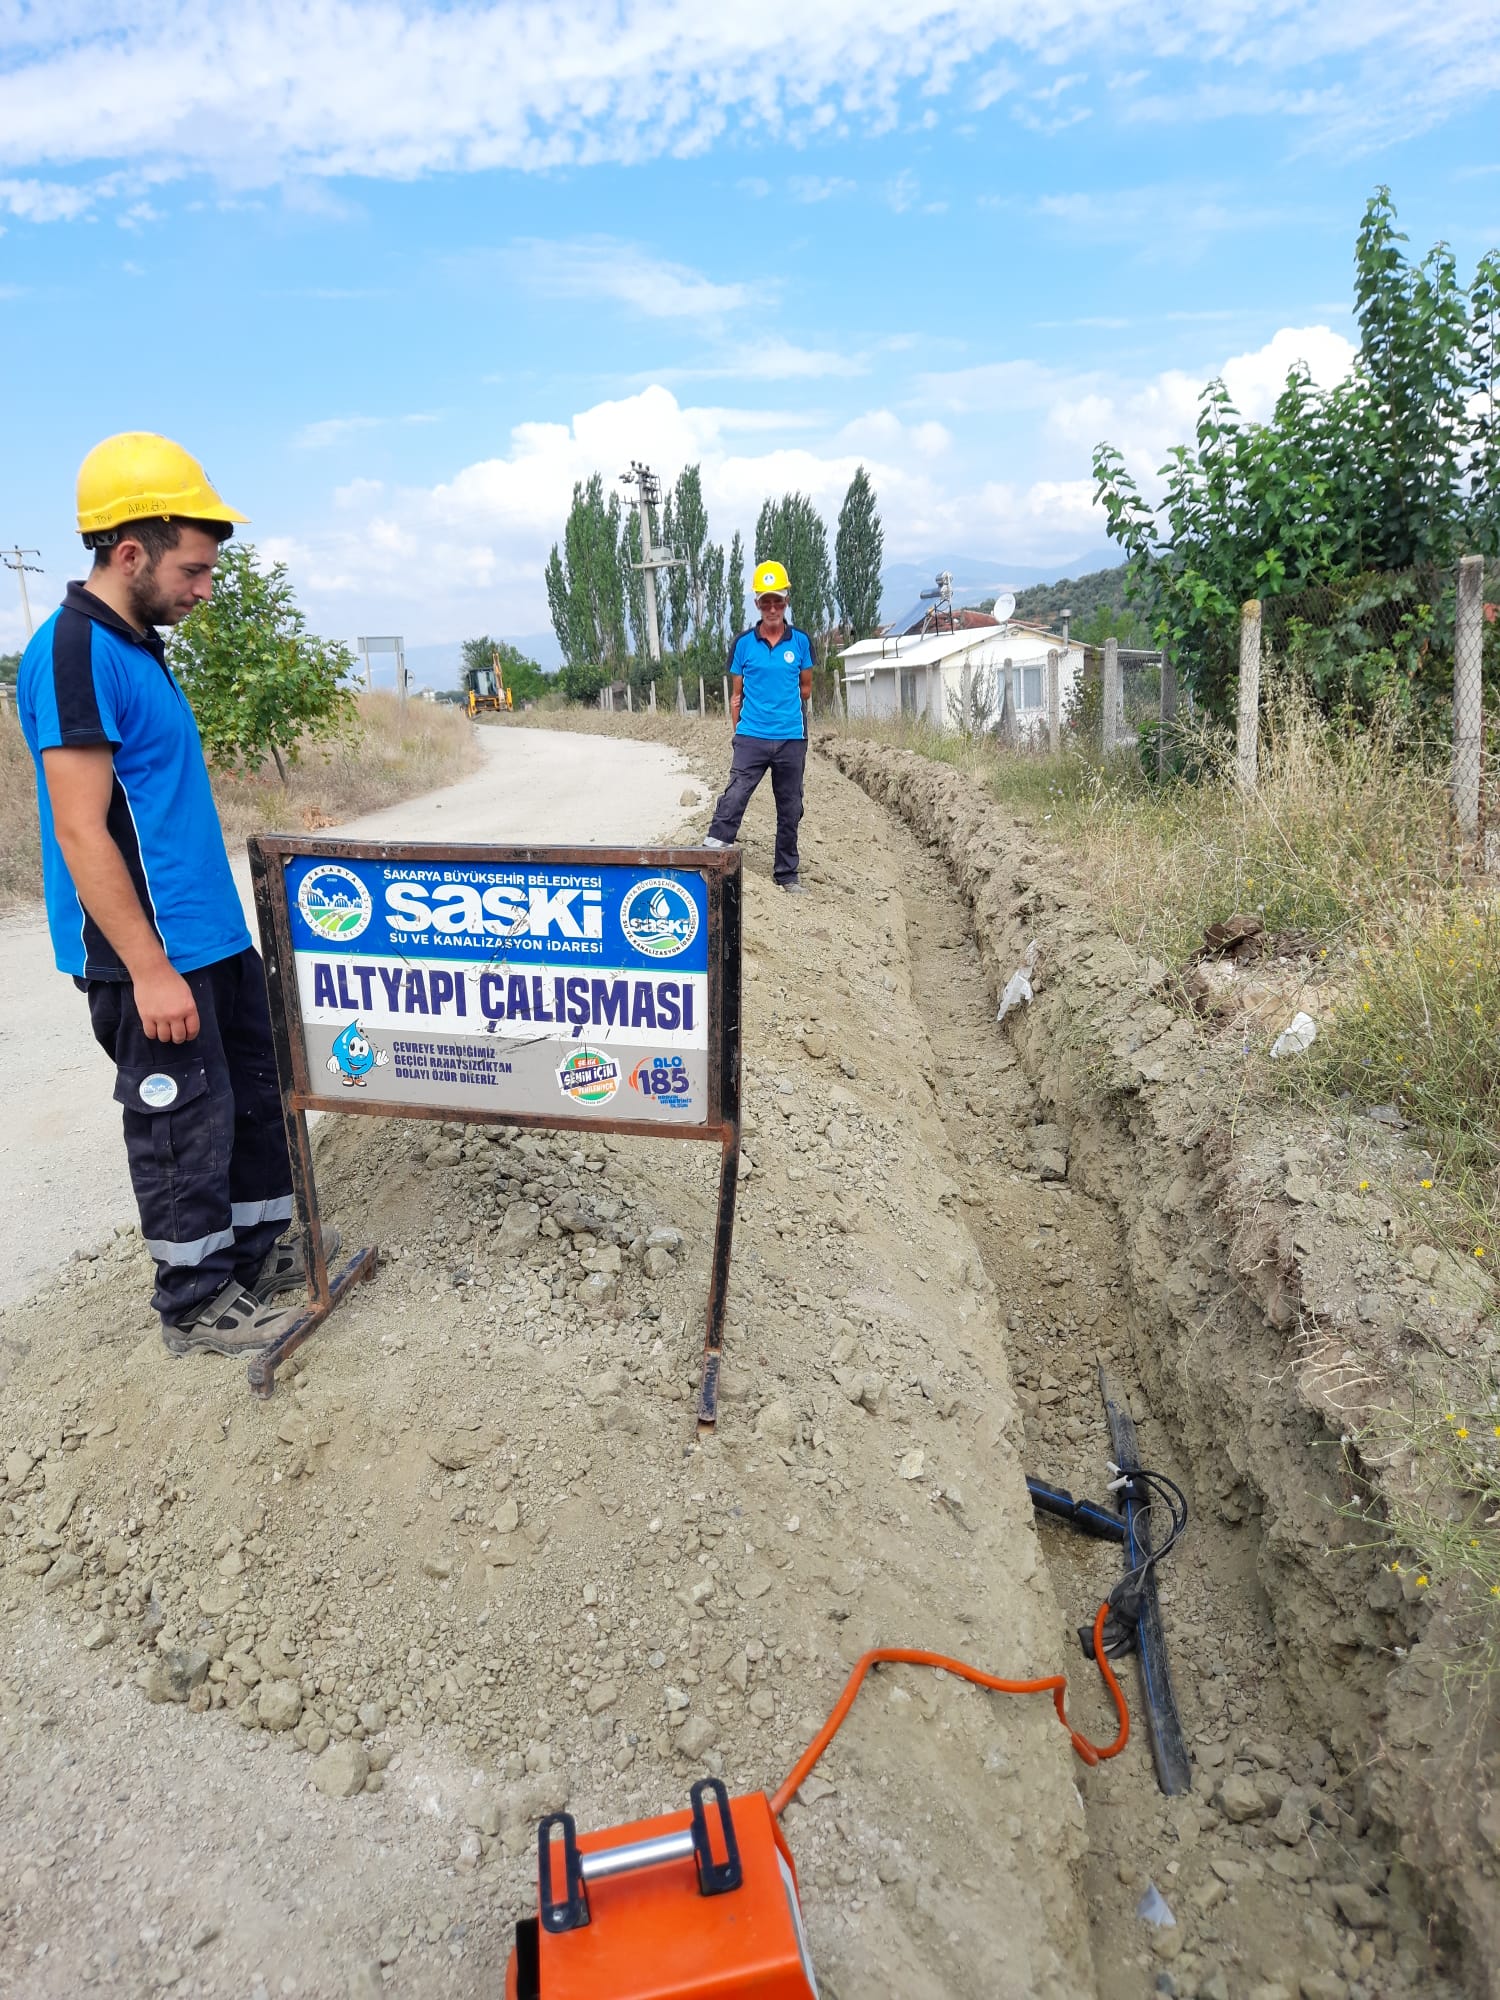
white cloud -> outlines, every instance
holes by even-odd
[[[0,210],[22,220],[34,222],[69,221],[86,215],[94,205],[95,197],[93,190],[60,183],[31,180],[0,179]]]
[[[1116,377],[1091,376],[1057,380],[1047,415],[1048,429],[1058,442],[1087,453],[1103,439],[1115,445],[1136,477],[1152,483],[1169,450],[1193,436],[1202,388],[1213,372],[1220,375],[1241,417],[1261,423],[1269,418],[1291,367],[1304,360],[1318,386],[1329,387],[1348,373],[1358,351],[1347,339],[1324,326],[1282,329],[1257,350],[1229,357],[1217,368],[1194,374],[1176,368],[1134,385],[1121,385]]]
[[[383,420],[374,416],[353,415],[309,422],[297,433],[293,441],[296,447],[302,449],[321,449],[341,441],[350,436],[379,427]]]
[[[818,436],[799,435],[785,413],[685,405],[656,383],[631,396],[594,405],[566,423],[525,423],[513,429],[506,452],[464,466],[435,487],[403,487],[365,478],[337,488],[323,521],[304,533],[262,538],[260,545],[285,560],[322,629],[400,629],[413,639],[451,635],[467,621],[499,618],[513,630],[542,630],[548,620],[541,575],[549,546],[562,530],[574,484],[599,471],[609,485],[632,458],[644,458],[668,481],[688,462],[700,463],[713,532],[727,541],[736,526],[748,534],[765,496],[794,488],[810,495],[831,525],[857,465],[864,464],[876,486],[892,558],[988,544],[1016,561],[1067,559],[1099,533],[1087,481],[1001,481],[965,474],[951,432],[930,416],[911,422],[881,408]]]
[[[745,305],[751,296],[747,285],[715,282],[687,266],[654,257],[636,245],[604,237],[564,241],[521,241],[506,258],[517,280],[542,296],[565,299],[597,298],[615,301],[649,318],[713,321]]]
[[[788,189],[794,200],[804,204],[815,204],[855,192],[856,183],[852,180],[837,176],[794,176],[788,180]]]
[[[656,372],[656,379],[693,380],[725,379],[767,381],[809,380],[856,377],[869,371],[867,356],[838,349],[804,347],[775,334],[755,344],[730,349],[721,360],[701,366]]]
[[[60,175],[101,164],[163,179],[208,174],[240,189],[291,182],[296,200],[318,203],[323,182],[356,174],[395,178],[498,167],[527,170],[700,154],[729,132],[805,135],[834,127],[890,129],[916,93],[933,99],[964,90],[964,109],[1014,94],[1030,119],[1044,115],[1025,90],[1058,90],[1050,59],[1062,47],[1075,65],[1130,49],[1133,71],[1114,77],[1109,103],[1127,118],[1275,116],[1301,121],[1313,138],[1345,145],[1350,135],[1407,136],[1500,87],[1500,18],[1491,0],[1412,0],[1377,6],[1355,0],[1001,0],[823,0],[813,9],[703,7],[698,0],[506,0],[506,5],[450,6],[439,0],[283,0],[206,11],[183,0],[150,0],[118,20],[73,0],[0,9],[0,167]],[[79,216],[79,190],[60,179],[27,209],[37,219]],[[1172,63],[1171,87],[1151,66]]]

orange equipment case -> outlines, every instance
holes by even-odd
[[[539,1828],[539,1916],[519,1923],[506,1983],[507,2000],[817,2000],[817,1987],[805,1941],[794,1863],[765,1793],[729,1799],[721,1781],[703,1778],[691,1788],[692,1809],[579,1837],[569,1814],[552,1814]]]

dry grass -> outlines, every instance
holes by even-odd
[[[1359,731],[1331,729],[1296,689],[1282,689],[1268,704],[1259,789],[1250,795],[1235,784],[1229,741],[1204,731],[1179,745],[1195,777],[1152,785],[1128,754],[1106,765],[1074,748],[1054,756],[998,750],[983,742],[907,727],[857,725],[884,740],[895,740],[977,775],[1001,803],[1057,835],[1081,860],[1121,935],[1149,954],[1178,965],[1200,941],[1205,926],[1234,914],[1260,915],[1269,931],[1311,930],[1334,952],[1385,920],[1390,911],[1425,903],[1457,880],[1445,789],[1401,727],[1389,720]]]
[[[251,833],[275,830],[312,831],[451,783],[477,767],[483,755],[465,713],[454,707],[412,700],[403,708],[392,693],[363,693],[357,697],[357,725],[351,736],[333,745],[311,746],[293,767],[284,788],[271,762],[249,777],[214,776],[214,791],[227,843],[233,853]],[[0,717],[0,907],[36,898],[41,894],[40,857],[32,763],[12,712]]]
[[[41,895],[40,843],[36,809],[32,759],[24,741],[13,705],[0,706],[0,909]]]

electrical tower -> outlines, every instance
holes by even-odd
[[[631,566],[643,572],[648,648],[652,661],[659,664],[662,656],[655,576],[657,571],[683,565],[684,560],[666,547],[655,547],[652,510],[659,505],[661,496],[660,481],[649,467],[637,461],[631,461],[630,468],[620,476],[621,482],[634,488],[633,503],[638,511],[642,560]]]
[[[28,572],[38,574],[44,573],[40,565],[26,562],[26,556],[39,556],[39,550],[14,547],[0,550],[0,561],[17,574],[24,620],[28,639],[35,634],[25,577]]]

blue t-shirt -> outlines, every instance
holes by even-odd
[[[112,747],[114,782],[105,822],[172,966],[182,974],[235,955],[251,944],[229,864],[192,710],[166,663],[164,645],[154,630],[140,635],[80,583],[69,583],[63,606],[36,631],[21,660],[17,691],[20,724],[36,765],[45,897],[56,963],[62,972],[90,979],[128,979],[119,955],[81,904],[55,836],[41,753],[48,748]]]
[[[743,699],[737,734],[779,741],[805,737],[800,690],[800,674],[813,668],[812,648],[806,634],[788,625],[776,646],[771,647],[760,637],[758,628],[751,628],[737,637],[729,660],[729,674],[743,677]]]

